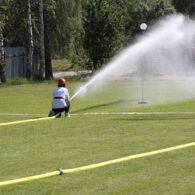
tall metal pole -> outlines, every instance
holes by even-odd
[[[147,103],[144,99],[144,67],[143,66],[144,60],[142,60],[141,63],[141,101],[138,102],[138,104],[147,104]],[[140,25],[140,29],[143,31],[147,29],[147,24],[143,23]]]
[[[141,99],[143,103],[144,101],[144,90],[143,81],[144,83],[143,78],[144,80],[143,75],[144,77],[143,72],[144,74],[143,65],[143,61],[141,64],[141,81],[142,95],[142,99]]]

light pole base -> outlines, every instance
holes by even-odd
[[[143,101],[138,102],[138,104],[147,104],[147,102],[142,100]]]

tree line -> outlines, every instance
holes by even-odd
[[[140,33],[139,25],[144,22],[150,25],[158,18],[164,15],[178,12],[192,18],[195,16],[195,0],[56,0],[0,0],[0,77],[2,82],[6,82],[5,73],[5,62],[3,50],[4,47],[24,46],[28,48],[28,65],[26,75],[27,80],[32,78],[32,56],[35,48],[39,51],[40,61],[38,76],[39,79],[53,79],[51,59],[54,58],[68,58],[73,64],[77,64],[87,69],[96,70],[100,68],[113,56],[122,48],[133,41],[136,35]]]

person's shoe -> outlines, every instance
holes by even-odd
[[[55,116],[55,112],[52,110],[51,110],[48,116],[49,117]]]
[[[65,112],[65,117],[69,117],[68,118],[70,117],[70,113],[68,111],[66,114]]]

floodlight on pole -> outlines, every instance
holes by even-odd
[[[144,78],[143,77],[144,73],[143,66],[143,61],[142,59],[141,66],[141,101],[138,102],[138,104],[147,104],[147,103],[144,99]],[[143,31],[147,29],[147,24],[146,23],[142,23],[140,26],[140,29]]]
[[[146,23],[142,23],[140,26],[141,31],[142,30],[146,30],[147,28],[147,24]]]

